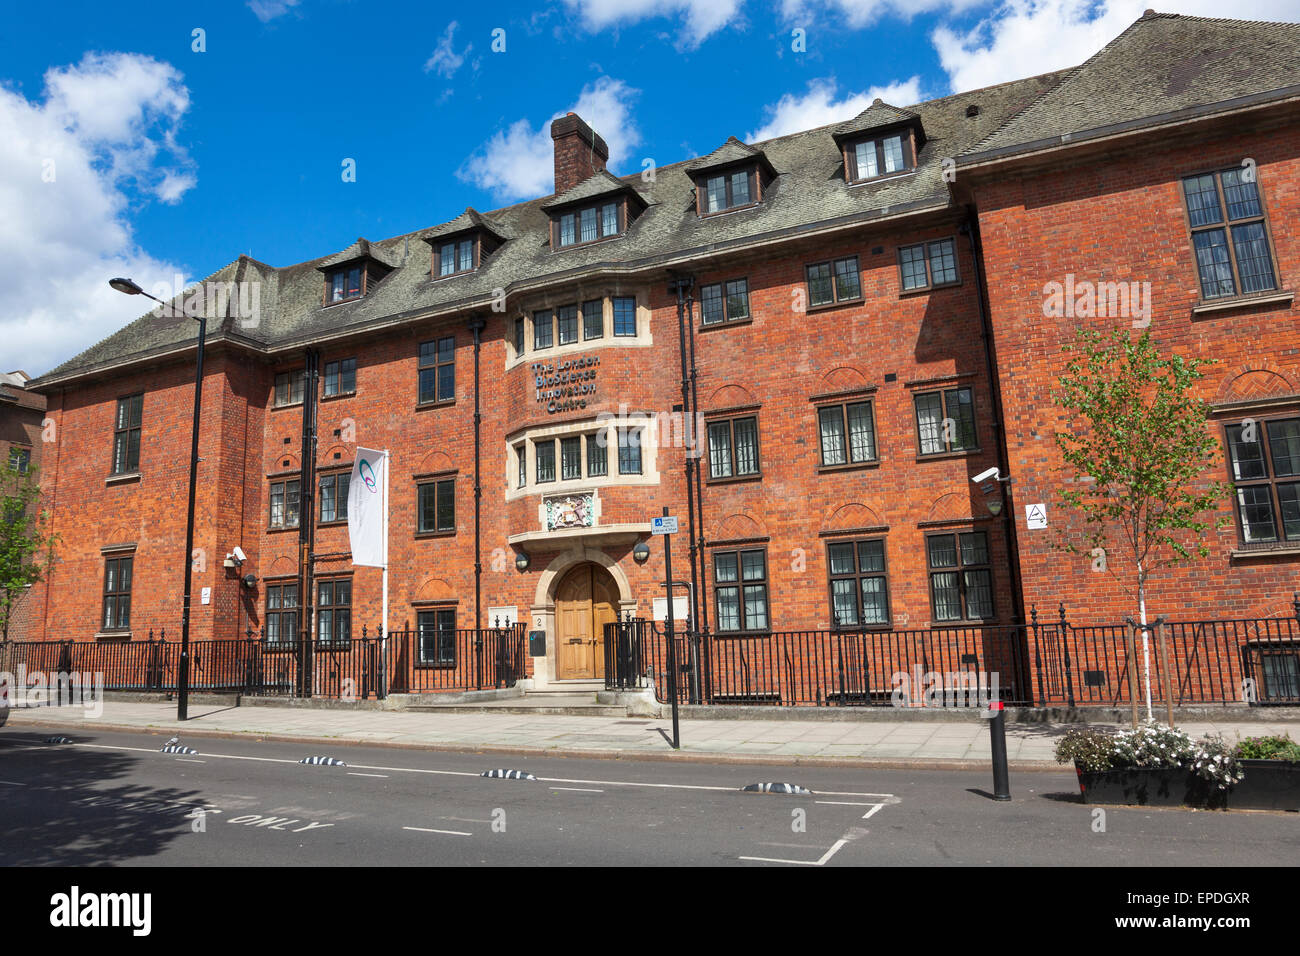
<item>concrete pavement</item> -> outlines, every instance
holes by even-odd
[[[727,762],[911,768],[985,769],[990,768],[989,731],[985,722],[722,720],[683,720],[680,725],[682,749],[674,753],[670,746],[671,721],[664,719],[512,713],[430,713],[284,707],[239,707],[191,702],[188,722],[177,722],[175,702],[104,701],[99,714],[78,706],[15,708],[8,723],[12,729],[43,727],[91,732],[150,730],[183,738],[211,736],[327,743],[366,743],[405,748],[509,754]],[[1062,769],[1053,760],[1054,741],[1070,727],[1065,725],[1010,725],[1006,728],[1010,767],[1017,770]],[[1180,727],[1197,738],[1204,733],[1221,733],[1230,743],[1239,737],[1287,733],[1300,739],[1300,723],[1248,721],[1227,715],[1222,719],[1180,723]]]

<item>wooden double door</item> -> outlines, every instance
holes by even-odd
[[[556,591],[556,644],[557,678],[561,680],[603,678],[605,671],[604,635],[605,624],[617,621],[618,590],[610,573],[595,563],[585,563],[572,568],[562,580]]]

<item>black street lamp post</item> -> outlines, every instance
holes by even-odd
[[[206,315],[202,313],[196,317],[199,325],[189,478],[183,602],[181,649],[178,673],[178,705],[177,720],[187,721],[189,685],[189,638],[191,603],[194,528],[195,518],[199,431],[200,424],[205,337],[206,333]],[[109,283],[112,288],[125,294],[135,295],[142,294],[167,308],[169,304],[149,294],[130,279],[114,278]]]

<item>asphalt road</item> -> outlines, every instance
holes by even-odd
[[[948,771],[907,771],[483,756],[359,746],[316,745],[181,737],[197,754],[160,753],[165,735],[67,732],[73,744],[48,744],[57,731],[17,731],[11,727],[0,733],[0,861],[7,865],[231,865],[244,866],[475,865],[716,865],[764,867],[932,865],[1292,865],[1300,856],[1300,815],[1106,808],[1101,832],[1094,809],[1079,802],[1073,773],[1013,774],[1011,803],[988,800],[991,775]],[[767,781],[792,782],[814,791],[809,796],[743,793],[746,784]],[[533,773],[536,781],[483,778],[481,772],[503,766]],[[310,755],[344,760],[346,767],[302,765]]]

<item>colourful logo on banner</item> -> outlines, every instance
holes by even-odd
[[[371,493],[377,493],[377,481],[371,464],[367,460],[362,459],[359,466],[359,474],[364,485],[369,489]]]

